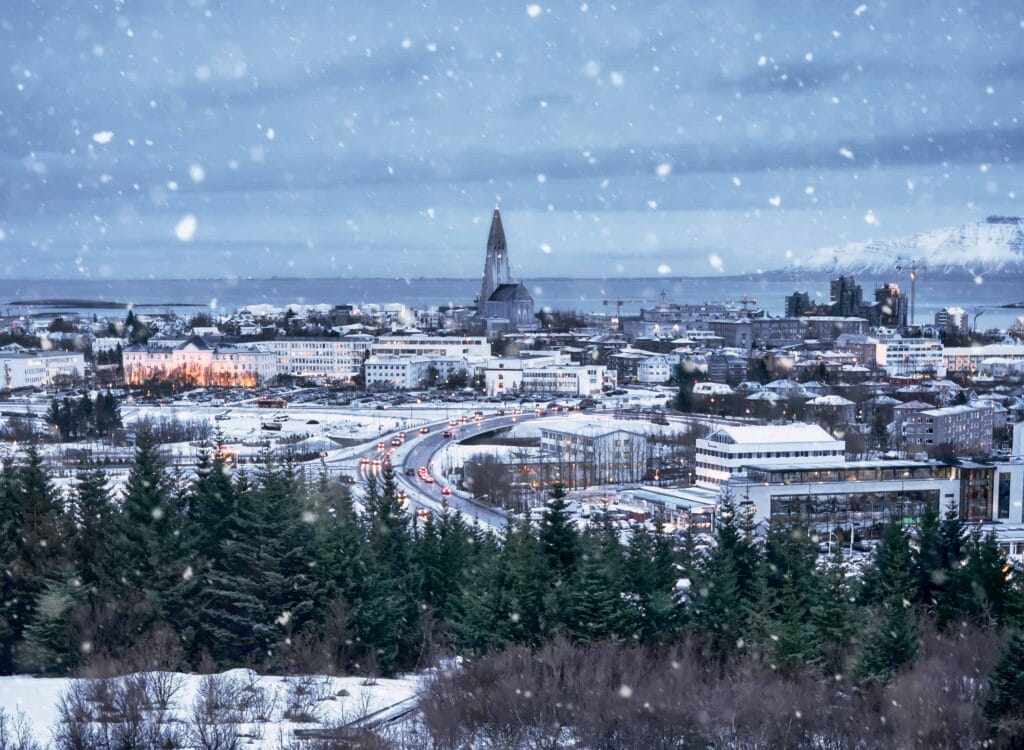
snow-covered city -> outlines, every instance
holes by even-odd
[[[1024,744],[1024,245],[1021,108],[1024,103],[1024,12],[1012,2],[922,5],[802,3],[374,3],[103,0],[13,5],[0,14],[0,260],[0,750],[524,750],[1016,748]]]

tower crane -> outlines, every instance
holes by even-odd
[[[615,305],[616,315],[615,313],[615,318],[617,330],[622,331],[621,314],[621,309],[624,304],[646,304],[650,301],[643,299],[624,299],[623,298],[612,300],[606,299],[601,302],[604,306]]]
[[[909,275],[911,288],[910,293],[909,323],[912,328],[915,324],[916,283],[918,271],[926,270],[925,264],[915,259],[909,259],[897,256],[894,268],[898,271],[909,270]]]

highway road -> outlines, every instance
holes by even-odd
[[[464,440],[480,434],[510,428],[518,422],[543,418],[532,412],[519,414],[491,415],[475,421],[469,418],[465,424],[450,425],[446,420],[426,425],[427,433],[423,435],[418,427],[405,432],[406,438],[401,446],[393,447],[391,442],[400,432],[388,433],[380,436],[386,450],[380,452],[377,442],[358,449],[344,456],[328,457],[327,464],[342,462],[353,467],[353,471],[365,480],[371,472],[377,471],[374,461],[390,460],[394,469],[398,486],[405,492],[412,508],[424,508],[432,512],[440,512],[444,503],[463,514],[468,522],[475,522],[498,530],[506,526],[507,516],[505,510],[493,508],[448,485],[435,464],[435,456],[450,442]],[[424,481],[419,475],[419,467],[426,467],[434,482]],[[447,486],[451,492],[450,496],[442,494]],[[450,431],[453,437],[444,437],[445,431]],[[406,475],[409,469],[413,475]]]

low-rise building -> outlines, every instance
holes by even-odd
[[[841,461],[845,455],[845,443],[832,437],[818,425],[793,423],[784,425],[721,426],[706,437],[696,441],[696,483],[703,486],[716,487],[735,477],[743,476],[746,466],[773,460],[798,465],[819,462],[824,459]]]
[[[877,363],[884,367],[888,375],[902,377],[923,375],[941,378],[946,376],[947,366],[941,341],[927,338],[891,338],[883,341],[885,348],[884,361]]]
[[[150,380],[177,380],[197,386],[254,386],[267,382],[278,373],[276,356],[256,344],[212,346],[198,336],[172,347],[137,345],[128,347],[122,354],[126,381],[135,386]]]
[[[572,487],[591,486],[599,484],[626,483],[640,482],[645,472],[647,455],[647,439],[645,434],[631,431],[612,425],[596,423],[594,424],[570,425],[563,428],[545,427],[541,428],[541,449],[556,460],[562,482]]]
[[[276,356],[278,373],[303,377],[314,377],[351,383],[360,373],[362,366],[376,340],[372,335],[355,334],[338,337],[310,338],[284,338],[261,342],[260,346]]]
[[[376,356],[403,356],[407,355],[453,357],[461,357],[471,362],[482,362],[491,356],[491,347],[485,336],[447,336],[419,334],[405,336],[393,335],[381,336],[372,347],[371,353]]]
[[[403,390],[416,389],[444,383],[452,375],[463,372],[468,373],[470,367],[464,357],[450,356],[402,355],[404,356],[372,356],[364,362],[365,384],[367,388],[391,388]]]
[[[986,456],[991,452],[993,439],[993,408],[990,404],[970,405],[965,404],[940,408],[916,409],[900,409],[897,428],[907,451],[928,450],[946,446],[957,455]]]
[[[972,374],[978,372],[984,360],[995,357],[1006,360],[1017,361],[1024,360],[1024,344],[990,344],[982,346],[962,347],[948,347],[944,349],[943,354],[944,364],[947,372]]]
[[[648,384],[662,384],[668,382],[675,374],[675,369],[679,363],[679,356],[659,355],[647,358],[637,364],[636,376],[638,382]]]
[[[73,381],[81,378],[85,371],[85,356],[79,352],[68,352],[57,350],[45,351],[27,350],[16,346],[0,349],[0,387],[4,390],[12,390],[29,387],[42,387],[63,381]]]

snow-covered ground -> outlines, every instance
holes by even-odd
[[[378,679],[367,685],[361,677],[315,677],[305,678],[256,675],[248,670],[233,670],[222,674],[224,684],[248,697],[261,692],[263,703],[260,710],[240,708],[232,714],[240,733],[247,738],[245,746],[261,750],[286,746],[294,738],[296,730],[337,726],[388,715],[390,707],[399,712],[410,706],[415,695],[420,677],[412,675],[398,679]],[[54,731],[59,724],[59,701],[76,680],[69,678],[37,678],[29,676],[0,676],[0,707],[11,717],[22,714],[29,723],[33,735],[44,748],[51,745]],[[202,691],[203,675],[173,674],[173,679],[181,685],[171,700],[163,721],[186,730],[192,721],[193,710]],[[298,692],[311,687],[316,695],[306,701],[312,721],[299,721],[286,717],[292,697]],[[253,720],[260,713],[267,720]],[[294,687],[302,682],[301,690]]]

